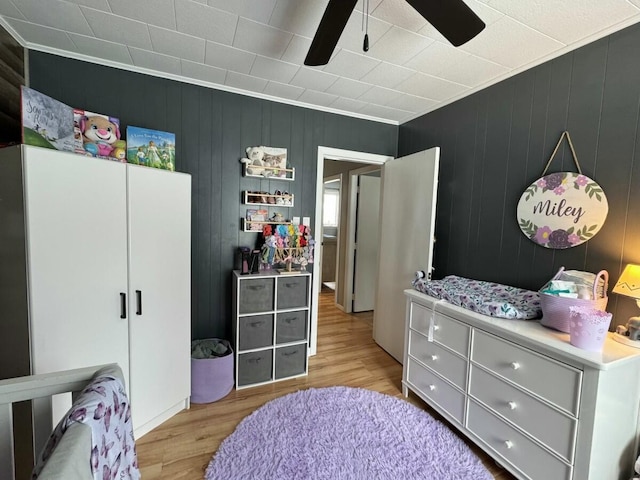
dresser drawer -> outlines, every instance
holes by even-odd
[[[306,340],[307,336],[307,310],[296,311],[277,314],[276,343],[280,344],[290,342]]]
[[[577,417],[582,375],[581,371],[489,334],[476,329],[473,336],[471,357],[472,361],[504,378],[541,397]]]
[[[469,345],[470,333],[470,327],[439,313],[435,313],[433,338],[436,341],[467,358]],[[410,327],[419,332],[428,335],[430,319],[433,313],[431,309],[427,308],[412,301],[411,307],[410,320]]]
[[[426,337],[410,329],[409,338],[409,354],[454,384],[462,390],[466,390],[467,376],[467,365],[468,361],[452,353],[434,342],[429,342]]]
[[[409,356],[407,364],[407,381],[413,386],[412,389],[419,392],[452,416],[459,423],[463,425],[465,396],[462,393],[432,372],[418,363]]]
[[[239,282],[239,314],[273,311],[274,307],[274,278],[263,278],[261,279],[241,279]]]
[[[522,434],[472,400],[469,403],[469,408],[466,427],[491,449],[502,457],[532,480],[570,480],[572,472],[571,467]]]
[[[238,363],[237,367],[238,381],[238,386],[243,386],[258,383],[272,381],[273,353],[272,349],[262,351],[246,353],[238,355]]]
[[[476,366],[472,365],[471,370],[469,391],[470,395],[481,402],[492,410],[510,421],[564,458],[569,463],[573,463],[576,437],[577,419],[572,417],[557,410]]]
[[[257,315],[239,318],[239,334],[238,342],[239,350],[246,350],[269,346],[273,344],[273,314],[266,314],[264,315]]]
[[[306,370],[307,355],[306,348],[306,344],[301,344],[299,345],[277,348],[275,354],[275,378],[278,379],[304,374]]]
[[[277,309],[283,309],[304,307],[308,307],[308,286],[309,278],[308,274],[303,276],[285,276],[278,278]]]

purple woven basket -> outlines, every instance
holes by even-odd
[[[541,321],[541,325],[567,333],[570,333],[571,307],[579,307],[605,311],[609,299],[606,295],[608,279],[608,273],[603,270],[596,275],[594,282],[593,291],[594,299],[577,299],[557,296],[539,292],[540,296],[540,304],[543,315]],[[599,295],[598,288],[600,277],[604,280],[604,297],[597,298]],[[554,279],[560,275],[563,270],[561,268]]]
[[[211,358],[201,359],[191,358],[191,403],[197,404],[210,403],[220,399],[227,395],[232,389],[234,385],[234,356],[231,347],[229,346],[230,353],[224,356]]]

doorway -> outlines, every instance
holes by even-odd
[[[346,172],[367,166],[379,169],[385,162],[394,158],[389,156],[324,147],[318,147],[316,193],[316,205],[314,229],[316,241],[315,262],[314,271],[320,273],[322,268],[324,255],[322,242],[323,222],[324,184],[327,174],[331,175],[331,165],[345,166],[344,162],[353,162]],[[340,259],[340,252],[345,250],[347,242],[347,235],[351,235],[351,226],[338,228],[337,249],[336,288],[335,292],[337,300],[336,305],[339,309],[351,311],[351,301],[346,305],[344,292],[347,287],[344,270],[339,264],[345,264],[347,254]],[[319,296],[321,285],[321,274],[313,275],[312,286],[311,327],[309,347],[309,355],[315,355],[317,347],[317,327]],[[348,175],[343,175],[341,183],[341,205],[340,214],[346,220],[351,214],[351,205],[348,190],[351,179],[347,180]],[[327,163],[328,168],[325,174],[325,160],[333,163]]]

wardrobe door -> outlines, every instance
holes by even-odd
[[[130,324],[130,367],[132,416],[137,435],[141,435],[167,418],[167,411],[175,413],[183,408],[190,394],[191,288],[191,179],[189,175],[144,167],[128,165],[129,278],[131,319]]]
[[[23,146],[23,160],[28,267],[31,368],[33,375],[117,362],[126,376],[129,368],[128,335],[128,320],[121,310],[121,294],[127,294],[126,207],[126,165],[47,149]],[[70,405],[70,401],[54,401],[53,420],[55,424]]]

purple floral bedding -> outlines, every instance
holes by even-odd
[[[511,319],[536,319],[542,316],[540,305],[539,293],[515,287],[489,282],[470,279],[453,275],[449,275],[441,280],[428,281],[424,279],[417,279],[412,283],[415,289],[428,295],[479,313],[495,317]]]

